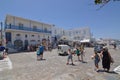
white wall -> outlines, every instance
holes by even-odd
[[[12,44],[14,44],[14,41],[17,39],[21,39],[23,42],[24,44],[24,40],[28,40],[30,45],[31,44],[32,44],[31,40],[35,40],[37,44],[39,39],[40,41],[44,38],[48,39],[48,35],[51,42],[51,34],[49,33],[42,32],[30,31],[20,30],[10,29],[6,29],[6,32],[11,32],[12,34]],[[38,27],[35,29],[41,29],[42,30],[47,29],[47,31],[52,31],[52,27],[54,27],[50,24],[42,23],[43,22],[34,21],[26,19],[19,17],[8,15],[7,15],[5,23],[8,25],[11,24],[12,25],[16,25],[14,26],[19,27],[19,23],[23,24],[23,28],[24,27],[34,28],[32,27],[34,26]],[[16,34],[20,34],[19,38],[18,36],[17,38]],[[25,35],[27,35],[27,38],[25,38]],[[34,37],[31,36],[34,35]]]

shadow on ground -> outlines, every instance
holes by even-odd
[[[111,74],[119,74],[113,71],[109,71],[109,72],[104,70],[100,70],[97,72],[105,72]]]

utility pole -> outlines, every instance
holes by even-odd
[[[0,44],[2,45],[3,36],[2,38],[3,35],[2,34],[3,29],[2,29],[3,27],[3,23],[1,21],[0,25],[1,23],[1,40]]]

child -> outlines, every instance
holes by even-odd
[[[40,60],[40,52],[38,47],[36,51],[37,56],[37,60]]]
[[[78,57],[78,61],[80,61],[80,51],[77,47],[76,49],[76,53]]]
[[[93,56],[90,57],[93,59],[94,59],[94,61],[96,69],[95,69],[98,73],[99,69],[99,65],[98,64],[100,60],[100,56],[98,55],[96,51],[95,51]]]
[[[70,58],[73,66],[74,64],[73,65],[72,53],[70,49],[68,49],[68,54],[67,65],[69,64],[69,63]]]

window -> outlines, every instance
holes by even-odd
[[[30,35],[33,37],[34,37],[34,35]]]
[[[12,24],[11,26],[11,22],[9,25],[9,28],[11,28]]]
[[[6,32],[6,41],[11,41],[12,40],[11,37],[12,39],[11,34],[10,32]]]
[[[76,34],[78,34],[78,31],[76,31]]]
[[[33,30],[37,30],[37,26],[33,26]]]
[[[23,24],[21,23],[19,23],[19,29],[23,29]]]
[[[45,31],[47,31],[47,28],[44,28]]]
[[[30,40],[30,42],[35,42],[37,40]]]
[[[21,23],[19,23],[19,26],[23,26],[23,24]]]
[[[25,38],[27,38],[27,35],[25,35]]]
[[[55,29],[54,33],[57,34],[57,31]]]
[[[20,36],[20,34],[16,34],[16,36]]]

